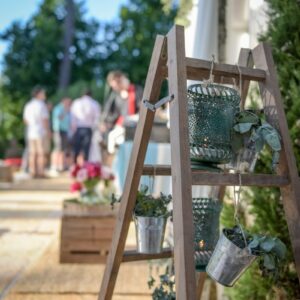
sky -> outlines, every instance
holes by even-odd
[[[14,20],[20,20],[24,21],[28,20],[31,15],[37,11],[38,7],[42,0],[0,0],[0,32],[7,28]],[[118,16],[118,12],[121,5],[127,2],[126,0],[85,0],[86,4],[87,12],[87,16],[95,17],[97,19],[103,21],[109,21],[114,19]],[[0,73],[2,69],[2,63],[3,55],[6,50],[6,44],[0,41]]]

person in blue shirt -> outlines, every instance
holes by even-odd
[[[66,155],[70,148],[70,142],[69,144],[71,133],[71,120],[70,109],[72,100],[68,97],[64,97],[54,108],[52,112],[52,123],[53,137],[54,149],[52,155],[52,169],[59,172],[65,170],[66,166]]]

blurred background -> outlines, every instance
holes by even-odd
[[[298,0],[113,0],[108,1],[84,0],[10,0],[0,2],[0,176],[2,182],[0,188],[0,299],[19,300],[53,299],[58,300],[96,299],[104,266],[70,264],[62,265],[58,264],[60,223],[62,211],[62,201],[69,196],[69,175],[63,174],[50,180],[29,180],[16,183],[7,171],[6,159],[22,157],[26,144],[23,111],[25,104],[30,100],[32,88],[37,85],[43,86],[47,93],[47,103],[50,109],[67,96],[72,99],[80,98],[83,90],[89,90],[92,96],[103,109],[111,91],[106,78],[110,71],[119,70],[134,84],[143,88],[156,35],[168,33],[174,23],[185,26],[185,46],[187,56],[210,60],[213,54],[218,62],[236,64],[240,48],[253,48],[261,41],[268,41],[272,46],[288,122],[299,169],[300,159],[300,5]],[[260,276],[257,269],[251,268],[233,289],[224,289],[206,282],[205,299],[300,299],[299,286],[291,251],[290,243],[280,195],[277,189],[251,189],[243,196],[248,206],[244,211],[250,221],[249,226],[255,231],[263,230],[276,235],[289,246],[287,264],[276,283]],[[148,264],[135,264],[132,270],[129,265],[121,268],[120,280],[114,299],[151,299],[151,293],[147,286]],[[118,181],[118,192],[122,192],[131,146],[124,141],[120,143],[115,162],[107,162],[113,169]],[[149,163],[167,163],[169,159],[169,142],[166,136],[153,139],[148,155]],[[232,201],[224,204],[221,220],[223,225],[231,224],[233,209]],[[264,152],[257,167],[257,171],[269,171],[268,166],[272,156]],[[156,183],[156,190],[170,192],[170,182],[161,180]],[[158,124],[168,131],[168,113],[166,107]],[[257,99],[257,87],[253,85],[250,102]],[[132,231],[128,244],[134,244]],[[166,96],[167,86],[163,87],[162,96]],[[18,164],[12,168],[21,168]]]

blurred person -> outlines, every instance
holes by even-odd
[[[30,174],[34,177],[44,177],[45,165],[45,140],[49,139],[50,132],[49,125],[49,113],[47,107],[45,103],[46,95],[45,89],[37,86],[32,91],[32,99],[25,105],[23,114],[23,118],[26,125],[26,133],[28,149],[29,165],[29,170]]]
[[[75,100],[74,101],[71,106],[71,129],[73,133],[72,141],[73,145],[74,157],[74,163],[77,163],[78,158],[80,153],[83,152],[83,161],[88,161],[93,132],[94,130],[98,128],[100,117],[100,106],[97,101],[92,98],[90,91],[86,91],[83,96]]]
[[[107,82],[111,90],[111,91],[105,104],[103,112],[101,129],[107,144],[107,149],[108,153],[113,154],[115,151],[115,146],[123,142],[124,140],[124,122],[128,116],[138,113],[140,102],[142,98],[143,91],[141,87],[131,83],[127,76],[122,71],[111,71],[107,77]]]
[[[44,141],[43,141],[45,153],[45,168],[50,168],[51,160],[51,145],[52,129],[51,131],[52,115],[53,106],[52,102],[46,100],[45,102],[49,115],[49,133],[48,135],[44,137]]]
[[[54,148],[52,154],[52,163],[51,168],[55,171],[60,172],[64,171],[67,166],[66,158],[69,151],[70,142],[71,122],[71,115],[70,110],[72,99],[65,97],[55,106],[52,112],[52,122],[53,138]]]

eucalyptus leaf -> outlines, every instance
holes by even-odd
[[[248,245],[248,246],[250,249],[258,247],[259,243],[259,242],[258,238],[254,238]]]
[[[268,123],[259,118],[253,111],[245,110],[237,114],[233,128],[232,141],[232,147],[234,152],[237,153],[241,149],[247,147],[247,140],[247,135],[251,134],[250,137],[250,141],[254,143],[256,154],[262,151],[265,145],[269,146],[273,152],[273,157],[272,168],[274,169],[279,160],[279,152],[281,148],[280,136],[276,129],[274,128]],[[242,139],[243,136],[246,139]]]
[[[287,249],[285,245],[280,239],[276,238],[275,239],[275,245],[273,249],[273,250],[276,254],[279,259],[284,259],[284,258],[286,254]]]
[[[265,254],[264,257],[263,266],[268,270],[274,270],[276,267],[275,261],[274,257],[270,254]]]
[[[240,133],[242,134],[250,131],[253,125],[252,123],[240,123],[238,124],[237,124],[233,127],[235,131]]]
[[[236,120],[237,123],[250,123],[254,125],[258,125],[260,121],[259,117],[252,111],[248,110],[243,110],[245,111],[242,111],[237,115]]]
[[[255,134],[254,136],[253,134],[253,139],[254,137],[253,141],[255,142],[255,149],[256,153],[257,153],[261,152],[264,146],[264,141],[260,135]]]
[[[275,246],[275,242],[274,242],[273,238],[269,237],[263,237],[265,238],[261,241],[260,246],[265,252],[270,252],[273,248]]]
[[[264,138],[267,143],[271,148],[272,150],[276,151],[280,151],[281,149],[281,145],[279,137],[276,131],[272,131],[267,134],[264,135]]]

